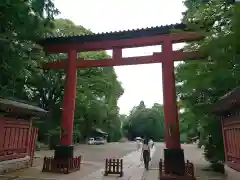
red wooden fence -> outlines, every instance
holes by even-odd
[[[193,163],[191,163],[187,160],[185,164],[185,175],[183,176],[175,176],[171,174],[166,174],[165,171],[164,162],[161,158],[160,160],[159,165],[159,179],[162,180],[176,180],[174,179],[183,180],[196,180],[194,172],[194,168]]]
[[[236,170],[240,171],[240,129],[240,116],[231,116],[221,121],[222,125],[223,136],[224,140],[225,158],[226,163],[232,168]]]
[[[24,157],[29,154],[29,150],[31,131],[31,124],[30,122],[25,120],[21,120],[3,117],[0,117],[0,161],[18,158]]]
[[[66,174],[80,170],[81,164],[81,156],[77,156],[79,157],[75,157],[65,160],[67,159],[60,160],[62,159],[55,159],[52,157],[44,157],[43,167],[42,171],[45,172],[63,173]]]

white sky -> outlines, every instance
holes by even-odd
[[[185,9],[182,0],[55,0],[55,4],[61,13],[58,17],[72,20],[77,25],[81,25],[90,30],[96,33],[99,32],[104,32],[124,30],[142,28],[170,24],[179,23],[182,17],[182,13]],[[138,105],[142,99],[149,108],[155,103],[163,103],[162,90],[162,77],[161,64],[149,64],[147,65],[139,65],[115,67],[118,78],[121,81],[125,91],[118,102],[120,109],[120,113],[128,114],[132,107]],[[155,52],[160,52],[162,47],[156,46],[155,47],[135,48],[127,49],[123,50],[123,57],[149,55]],[[107,52],[111,55],[111,50]]]

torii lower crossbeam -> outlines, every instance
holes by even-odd
[[[161,63],[165,60],[164,57],[163,53],[153,53],[153,55],[144,56],[128,57],[124,57],[120,59],[110,59],[92,60],[94,59],[89,60],[81,59],[77,59],[76,66],[76,68],[80,68],[99,67],[120,66],[127,65],[151,64],[154,63]],[[173,59],[174,61],[193,60],[198,59],[203,57],[197,52],[192,52],[174,51],[173,54]],[[46,69],[64,69],[66,66],[67,59],[63,60],[62,60],[51,62],[50,62],[43,64],[43,68]]]

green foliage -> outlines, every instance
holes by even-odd
[[[130,139],[132,140],[136,137],[147,137],[151,138],[155,141],[160,141],[163,139],[164,135],[163,114],[163,109],[162,105],[156,104],[154,104],[152,108],[146,108],[144,102],[142,101],[141,100],[140,104],[132,109],[130,114],[124,122],[123,125],[123,131],[126,136]]]
[[[240,23],[237,19],[240,13],[240,9],[239,5],[231,5],[225,2],[227,1],[212,0],[207,3],[195,3],[198,1],[186,0],[185,3],[188,9],[184,14],[184,22],[197,31],[205,31],[206,38],[198,43],[192,43],[185,47],[189,49],[198,49],[201,53],[206,55],[208,57],[202,60],[187,62],[179,64],[176,69],[176,76],[178,96],[181,100],[184,111],[181,115],[181,121],[182,133],[185,133],[189,137],[199,136],[200,140],[205,146],[205,155],[206,159],[213,163],[220,163],[224,161],[223,145],[220,122],[216,119],[212,113],[213,104],[222,96],[234,88],[240,85],[239,42],[235,40],[240,37]]]
[[[0,88],[0,96],[5,97],[13,97],[17,99],[27,100],[49,111],[49,115],[42,123],[35,121],[34,125],[39,128],[39,141],[52,144],[57,144],[59,140],[59,128],[61,117],[61,110],[64,91],[64,83],[65,75],[63,70],[44,70],[40,68],[42,63],[67,58],[66,54],[45,55],[41,48],[33,42],[37,39],[41,38],[45,35],[74,35],[93,34],[90,30],[85,29],[84,27],[75,25],[72,21],[65,19],[60,19],[54,20],[53,18],[58,12],[51,0],[35,1],[24,1],[4,0],[0,4],[1,15],[0,42],[1,48],[0,59],[1,65]],[[110,68],[98,68],[80,69],[77,76],[76,109],[74,122],[73,137],[75,143],[87,137],[91,128],[98,127],[107,131],[110,135],[110,140],[114,141],[121,138],[121,125],[117,103],[118,98],[123,94],[123,89],[117,78],[114,70],[111,66]],[[89,52],[79,53],[78,56],[87,59],[102,59],[108,57],[105,51]]]
[[[0,44],[1,48],[0,59],[1,68],[0,85],[0,96],[6,97],[7,96],[17,96],[22,99],[27,99],[26,89],[23,85],[27,79],[31,76],[33,72],[37,67],[42,56],[38,46],[32,41],[40,36],[41,36],[51,28],[53,18],[58,12],[51,0],[35,1],[25,0],[27,1],[2,0],[0,3],[0,19],[1,23],[0,28]]]

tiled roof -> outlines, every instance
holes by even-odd
[[[41,116],[49,112],[44,110],[44,109],[31,105],[16,101],[13,100],[0,98],[0,110],[4,110],[6,106],[7,107],[9,108],[12,109],[10,108],[18,109],[19,113],[21,113],[21,112],[25,114],[25,113],[30,114],[34,114],[38,116]]]
[[[140,29],[128,30],[122,31],[108,32],[93,34],[85,34],[69,36],[49,36],[37,42],[38,44],[43,45],[49,44],[70,43],[78,43],[99,41],[108,40],[112,40],[127,39],[141,37],[152,36],[165,34],[169,34],[174,29],[179,30],[183,30],[187,27],[186,26],[185,24],[170,24],[170,25],[151,27],[149,27]]]
[[[214,104],[214,112],[223,112],[228,111],[235,106],[240,105],[240,87],[236,87],[238,88],[234,88],[234,89],[223,96]]]

